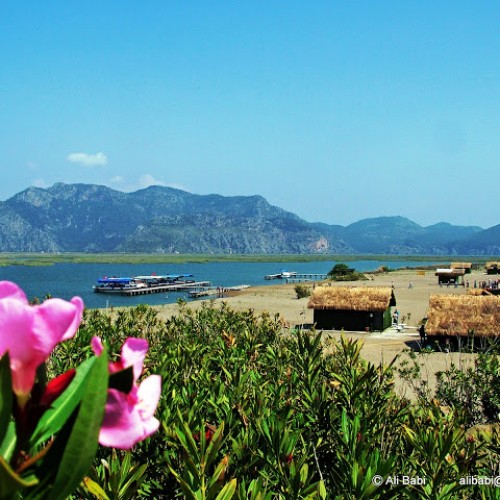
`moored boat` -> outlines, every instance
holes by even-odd
[[[284,279],[295,277],[297,274],[297,272],[293,272],[285,271],[283,270],[280,274],[279,278]]]
[[[150,275],[143,275],[132,277],[105,277],[98,280],[97,284],[93,288],[95,293],[104,293],[119,294],[129,296],[163,292],[164,291],[179,291],[201,286],[209,286],[210,282],[205,281],[197,282],[193,279],[193,274],[178,274],[160,275],[152,274]]]
[[[158,286],[176,284],[185,284],[194,282],[194,274],[170,274],[162,275],[152,274],[150,275],[145,275],[135,276],[134,279],[142,282],[151,287]]]
[[[292,271],[292,272],[284,270],[283,270],[276,274],[271,274],[264,276],[264,279],[268,280],[279,279],[283,279],[292,278],[296,276],[297,272]]]
[[[93,288],[95,293],[100,293],[121,294],[125,291],[146,288],[147,284],[136,278],[128,277],[105,277],[97,280],[97,284]]]

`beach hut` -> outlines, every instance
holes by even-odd
[[[450,266],[451,270],[458,270],[463,269],[465,273],[466,274],[470,274],[472,270],[472,263],[470,262],[452,262]]]
[[[393,290],[389,287],[349,287],[323,286],[315,289],[308,302],[308,308],[314,309],[313,318],[317,328],[331,330],[366,331],[383,330],[391,325],[392,321],[390,307],[397,305]]]
[[[477,337],[492,337],[500,334],[500,298],[493,296],[470,295],[435,295],[430,297],[427,320],[425,327],[427,336],[467,336],[472,333]]]
[[[500,274],[500,262],[487,262],[485,268],[486,266],[486,271],[488,275],[493,275]]]
[[[463,277],[465,273],[465,269],[459,269],[443,268],[441,269],[436,269],[435,276],[439,277],[438,278],[438,284],[452,284],[459,283],[463,284]]]

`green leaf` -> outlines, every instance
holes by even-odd
[[[38,482],[36,478],[24,479],[16,474],[5,460],[0,455],[0,498],[3,499],[12,498],[16,492],[22,489],[35,486]]]
[[[84,392],[88,376],[98,358],[94,356],[83,362],[76,370],[76,375],[64,392],[56,399],[48,410],[43,415],[30,439],[30,446],[34,447],[38,446],[60,430],[71,415],[80,402]]]
[[[190,442],[186,435],[180,428],[176,428],[175,432],[181,443],[181,446],[184,448],[185,456],[183,460],[184,464],[194,477],[199,480],[200,475],[199,466],[199,455],[197,449],[192,447],[189,443]],[[188,426],[184,423],[191,437],[191,441],[193,439]]]
[[[208,468],[216,458],[216,455],[220,448],[222,440],[222,436],[224,429],[224,422],[222,422],[220,426],[219,426],[214,434],[205,454],[205,467]]]
[[[120,494],[120,497],[125,498],[126,493],[130,491],[134,484],[142,482],[141,480],[145,473],[147,469],[147,464],[143,464],[138,467],[125,483],[121,486],[119,494]]]
[[[305,463],[300,470],[300,480],[302,484],[306,484],[307,479],[309,474],[309,469],[307,463]]]
[[[10,421],[6,429],[6,432],[3,440],[0,445],[0,456],[4,458],[8,462],[11,458],[15,449],[17,441],[16,426],[14,421]]]
[[[260,428],[264,435],[267,439],[270,445],[272,446],[273,442],[273,441],[270,434],[269,427],[266,420],[262,420],[260,423]]]
[[[64,447],[55,479],[50,494],[51,500],[64,499],[77,488],[82,479],[88,471],[94,459],[98,446],[98,438],[104,414],[108,385],[108,364],[107,355],[104,351],[95,361],[88,374],[80,406],[77,411],[74,423],[70,420],[63,431],[70,429],[70,435],[66,442],[58,443],[58,447]],[[60,440],[66,433],[62,431],[55,441]],[[47,460],[53,459],[47,454]]]
[[[325,484],[323,480],[322,479],[319,483],[319,492],[320,498],[324,500],[325,499],[327,498],[327,492]]]
[[[13,401],[12,382],[10,366],[10,359],[7,352],[0,360],[0,443],[1,443],[6,434],[8,425],[11,418]]]
[[[176,428],[176,433],[180,440],[183,447],[188,454],[198,463],[200,462],[200,458],[197,446],[190,429],[188,423],[183,421],[182,424],[183,429]]]
[[[235,493],[237,485],[237,479],[235,478],[225,485],[224,487],[219,493],[216,498],[216,500],[231,500]]]
[[[208,483],[208,492],[207,497],[212,498],[216,490],[220,488],[219,482],[221,477],[222,473],[226,471],[228,467],[228,456],[225,456],[220,462],[213,474]]]
[[[179,483],[186,499],[193,500],[198,500],[198,498],[196,494],[185,480],[170,466],[169,465],[169,470]]]
[[[85,489],[96,498],[99,500],[109,500],[109,498],[104,491],[101,486],[90,478],[86,476],[83,480],[83,484]]]

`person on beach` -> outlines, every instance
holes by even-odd
[[[393,323],[394,325],[398,325],[399,324],[398,319],[399,321],[399,311],[396,309],[393,315]]]
[[[425,324],[424,326],[423,322],[419,328],[420,340],[423,346],[426,340]]]

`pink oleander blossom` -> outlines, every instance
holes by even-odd
[[[26,401],[32,389],[36,379],[36,371],[39,365],[45,361],[58,343],[74,336],[81,322],[84,306],[82,299],[74,296],[69,302],[61,299],[49,299],[38,305],[30,305],[22,289],[14,283],[7,281],[0,281],[0,357],[9,352],[12,377],[13,390],[21,401]]]
[[[143,370],[143,364],[148,348],[148,343],[145,339],[128,338],[122,348],[120,362],[110,363],[109,368],[110,374],[126,368],[133,367],[133,386],[129,393],[125,393],[117,389],[109,389],[104,418],[99,437],[99,443],[104,446],[125,449],[129,449],[155,432],[159,426],[159,422],[154,416],[161,394],[161,377],[157,375],[152,375],[148,377],[139,384],[136,383]],[[92,340],[92,348],[96,354],[100,355],[103,349],[101,340],[95,336]]]

